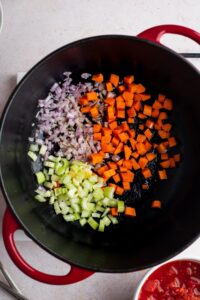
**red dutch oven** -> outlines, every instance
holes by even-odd
[[[74,283],[89,277],[95,272],[129,272],[151,267],[168,259],[180,252],[190,244],[199,236],[200,228],[199,216],[200,206],[199,188],[200,184],[200,157],[199,153],[200,145],[199,133],[200,129],[200,101],[199,97],[200,83],[200,74],[194,67],[181,56],[160,43],[161,38],[165,33],[179,34],[190,38],[200,44],[200,33],[182,26],[170,25],[163,25],[146,30],[135,37],[119,35],[110,35],[87,38],[67,45],[57,50],[46,57],[31,69],[15,89],[10,97],[1,119],[0,140],[0,173],[2,189],[9,208],[4,215],[3,224],[3,235],[5,246],[13,262],[26,274],[34,279],[45,283],[58,285]],[[27,155],[28,145],[28,138],[31,133],[31,127],[37,108],[37,100],[45,97],[53,83],[62,79],[62,75],[65,70],[72,71],[75,76],[83,72],[115,72],[120,75],[133,73],[138,80],[157,93],[161,92],[166,94],[173,99],[175,108],[173,117],[183,159],[181,166],[174,171],[167,183],[156,186],[156,194],[163,202],[163,209],[160,213],[150,212],[145,214],[132,224],[120,226],[103,233],[93,232],[88,228],[81,228],[75,225],[64,222],[62,218],[54,215],[48,205],[37,203],[33,198],[36,184]],[[32,239],[48,252],[71,265],[71,270],[66,276],[56,276],[45,274],[36,270],[25,261],[16,248],[13,236],[15,231],[22,228]]]

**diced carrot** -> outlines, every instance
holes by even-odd
[[[160,146],[156,143],[153,143],[153,148],[156,149],[158,148],[156,147]]]
[[[146,119],[148,117],[142,113],[138,113],[138,118],[142,119]]]
[[[119,168],[121,173],[127,172],[129,170],[125,167],[121,166]]]
[[[128,122],[122,122],[121,125],[122,130],[124,131],[128,131],[130,129],[128,124],[126,123]]]
[[[145,88],[142,84],[138,84],[137,87],[137,91],[135,92],[140,93],[144,93],[146,89]]]
[[[134,102],[133,106],[136,111],[140,111],[142,107],[141,104],[141,102],[139,101],[135,101],[137,102]]]
[[[117,110],[124,110],[126,105],[125,106],[125,102],[123,101],[116,101],[116,106]]]
[[[90,110],[90,113],[93,118],[99,117],[98,116],[99,114],[97,106],[93,106]]]
[[[116,149],[115,148],[114,154],[116,155],[120,153],[121,151],[122,153],[123,147],[123,143],[120,142]]]
[[[123,162],[123,166],[127,168],[128,169],[132,169],[132,162],[129,158],[129,160],[124,160]]]
[[[165,145],[163,144],[165,143],[161,143],[156,147],[158,148],[156,148],[159,153],[161,154],[162,153],[166,153],[167,151],[167,149]]]
[[[120,175],[119,174],[115,174],[113,177],[113,179],[115,182],[116,183],[117,183],[121,181],[120,179]]]
[[[97,173],[101,176],[102,176],[104,172],[108,170],[108,166],[106,165],[105,165],[101,167],[97,170]]]
[[[134,108],[135,107],[131,107],[131,108],[127,110],[128,117],[131,118],[136,116],[136,112]]]
[[[118,146],[120,141],[115,137],[113,137],[111,143],[112,141],[113,146],[117,147]]]
[[[93,100],[97,100],[98,98],[97,93],[95,92],[89,92],[85,94],[87,95],[86,96],[89,101]]]
[[[168,132],[171,130],[172,126],[171,124],[167,123],[168,124],[163,124],[162,129],[163,127],[163,131],[164,129],[167,133]]]
[[[152,107],[149,105],[144,105],[144,107],[143,114],[149,116],[151,116],[152,112]]]
[[[115,98],[106,98],[104,101],[104,103],[109,104],[107,105],[114,106],[115,104]]]
[[[119,80],[119,76],[115,74],[111,74],[110,77],[109,81],[116,87],[118,86]]]
[[[96,164],[98,164],[102,162],[104,158],[104,156],[103,156],[98,153],[94,153],[90,155],[90,157],[91,163],[95,165]]]
[[[134,80],[134,76],[133,75],[129,75],[124,77],[124,82],[128,84],[131,84]]]
[[[113,90],[113,87],[111,83],[110,82],[106,82],[105,84],[106,86],[106,90],[109,92]]]
[[[148,159],[147,159],[144,157],[140,157],[139,161],[138,162],[138,163],[142,170],[143,169],[144,169],[148,163]]]
[[[124,190],[130,190],[131,189],[130,184],[129,182],[122,182]]]
[[[166,141],[162,143],[164,144],[163,145],[167,148],[169,147],[169,143],[170,142]]]
[[[124,159],[120,159],[117,163],[118,166],[122,166]]]
[[[118,167],[116,163],[114,162],[108,162],[108,165],[110,169],[112,169],[116,170]]]
[[[112,169],[110,169],[106,171],[105,170],[104,174],[103,174],[106,179],[107,179],[115,175],[116,174],[116,170]]]
[[[152,147],[152,145],[147,139],[144,143],[145,148],[148,153],[149,149],[150,151]]]
[[[170,158],[170,168],[172,168],[176,167],[175,161],[174,158]]]
[[[133,138],[130,138],[129,141],[133,150],[135,150],[136,146],[135,148],[136,142]]]
[[[160,180],[166,180],[167,179],[167,175],[166,170],[159,170],[158,172]]]
[[[138,152],[140,155],[144,155],[147,151],[144,144],[142,143],[136,143],[136,148]]]
[[[125,118],[125,110],[117,110],[117,117],[119,118],[123,118],[121,119]]]
[[[174,157],[174,161],[176,162],[180,162],[181,158],[180,154],[176,154],[172,157]]]
[[[153,176],[152,175],[152,174],[150,169],[148,168],[146,168],[142,170],[142,173],[145,179],[147,179]]]
[[[150,161],[151,161],[155,159],[156,158],[156,154],[151,152],[152,153],[147,153],[146,156],[149,162]]]
[[[98,83],[103,82],[104,79],[103,74],[99,73],[100,74],[94,74],[91,79],[96,82],[100,82]]]
[[[162,94],[159,94],[158,97],[158,101],[162,103],[163,102],[164,102],[166,96]]]
[[[118,91],[121,93],[125,90],[125,86],[123,85],[119,85],[118,87]]]
[[[127,121],[129,124],[134,124],[134,118],[130,118],[130,116]]]
[[[108,120],[110,121],[114,119],[115,118],[115,114],[114,109],[112,106],[108,106],[107,109]]]
[[[133,182],[134,181],[134,177],[135,177],[134,173],[130,172],[132,171],[128,171],[124,173],[121,173],[122,181],[127,182]]]
[[[91,107],[89,106],[85,106],[87,107],[82,107],[81,110],[82,113],[89,113],[91,109]]]
[[[176,146],[177,143],[175,137],[170,137],[169,139],[168,137],[169,147],[173,147]]]
[[[103,135],[107,136],[112,134],[112,130],[111,129],[106,127],[102,127],[102,131]]]
[[[135,208],[129,207],[125,207],[125,216],[131,217],[135,217],[136,216],[136,212]]]
[[[99,131],[98,133],[94,133],[93,136],[94,140],[101,140],[102,135],[101,134]]]
[[[118,135],[118,136],[121,142],[126,143],[128,141],[129,137],[127,133],[125,132],[123,132]]]
[[[149,139],[147,140],[151,140],[151,139],[153,135],[153,134],[149,128],[144,131],[144,135]]]
[[[128,91],[124,91],[122,95],[125,101],[133,100],[133,94],[132,93]]]
[[[101,131],[102,125],[100,124],[94,124],[93,127],[93,132],[96,133],[97,133]]]
[[[159,156],[161,156],[161,160],[167,160],[169,158],[167,153],[163,153]]]
[[[144,129],[144,124],[140,124],[139,127],[139,128],[142,132]]]
[[[140,166],[135,159],[136,158],[132,158],[131,160],[132,164],[134,170],[136,170],[140,169]]]
[[[103,152],[110,153],[114,153],[115,149],[111,143],[107,144],[101,143],[101,149]]]
[[[152,107],[155,109],[159,109],[158,110],[162,108],[162,104],[157,100],[155,100]]]
[[[152,120],[148,119],[146,122],[145,126],[146,124],[146,128],[147,126],[149,129],[153,129],[154,125],[154,122]]]
[[[142,134],[138,134],[137,139],[136,139],[138,143],[142,143],[146,140],[146,136]]]
[[[151,97],[151,95],[147,94],[140,94],[141,98],[142,101],[146,101],[150,99]]]
[[[89,101],[86,97],[83,97],[79,99],[79,103],[82,105],[88,105]]]
[[[167,119],[168,117],[167,113],[165,112],[160,112],[160,115],[159,113],[158,119],[163,120]]]
[[[169,133],[163,130],[158,130],[158,135],[163,139],[165,139],[169,137]]]
[[[139,157],[139,153],[136,151],[132,153],[133,158],[137,159]]]
[[[148,184],[142,184],[142,189],[144,190],[148,190],[149,188]]]
[[[111,140],[112,136],[110,135],[105,135],[107,136],[102,136],[101,139],[100,138],[102,144],[107,144],[111,142]]]
[[[117,185],[115,192],[117,195],[122,195],[124,193],[124,189],[122,187],[118,186]]]
[[[163,106],[165,109],[170,111],[170,109],[171,111],[173,107],[173,103],[171,99],[165,98]]]
[[[133,100],[127,100],[125,101],[126,107],[132,107],[133,103]]]
[[[122,132],[122,129],[119,127],[115,129],[114,128],[113,133],[116,137],[117,136]]]
[[[157,118],[159,115],[159,110],[157,109],[153,109],[152,111],[152,115],[150,115],[154,118]]]
[[[132,93],[135,93],[137,90],[137,84],[133,83],[129,84],[128,85],[128,91]]]
[[[126,144],[124,147],[124,149],[125,159],[128,160],[129,160],[130,157],[132,152],[130,146],[129,148]]]
[[[134,96],[134,100],[140,102],[142,99],[141,94],[135,94]]]
[[[116,121],[113,121],[109,123],[109,128],[112,130],[118,127],[118,125]]]
[[[151,207],[154,208],[161,208],[161,201],[159,200],[155,200],[153,201],[152,202]]]
[[[136,134],[135,130],[134,129],[130,129],[129,131],[128,129],[128,133],[130,137],[131,138],[135,138]]]
[[[170,160],[168,159],[169,160],[165,160],[161,162],[160,161],[160,166],[165,169],[170,167]]]
[[[113,183],[108,183],[108,186],[111,187],[113,187],[116,191],[117,185]]]
[[[112,207],[110,210],[110,212],[113,217],[117,217],[118,215],[118,211],[117,207]]]

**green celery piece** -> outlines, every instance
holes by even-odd
[[[75,220],[75,216],[73,214],[69,214],[67,215],[63,215],[64,220],[68,222],[76,221]]]
[[[45,167],[53,168],[54,170],[55,166],[55,163],[50,161],[45,161],[44,164]]]
[[[34,152],[30,151],[28,151],[27,155],[34,161],[36,161],[37,160],[37,156]]]
[[[114,195],[114,193],[115,189],[112,187],[104,187],[103,191],[104,189],[104,196],[108,198],[113,199]]]
[[[118,211],[119,213],[123,213],[125,209],[124,201],[118,200]]]
[[[46,198],[39,194],[38,194],[34,197],[37,201],[41,202],[45,202],[48,200]]]
[[[81,226],[84,226],[87,222],[86,218],[80,218],[80,220],[79,221]]]
[[[95,230],[98,228],[98,224],[91,216],[88,220],[88,224]]]
[[[98,231],[103,232],[104,232],[105,228],[105,224],[101,219],[100,221]]]
[[[38,152],[39,150],[39,146],[36,144],[31,144],[29,150],[29,151],[34,152]]]
[[[40,147],[39,153],[40,155],[44,156],[47,150],[47,146],[45,145],[41,145],[41,149]]]
[[[38,184],[43,184],[41,183],[45,182],[46,179],[44,173],[40,171],[40,172],[35,173],[37,180]]]
[[[96,201],[98,201],[104,198],[104,193],[102,189],[100,188],[98,188],[94,190],[93,195],[93,196]]]

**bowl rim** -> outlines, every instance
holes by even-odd
[[[164,265],[165,265],[172,262],[181,261],[190,261],[195,262],[199,264],[200,264],[200,259],[196,258],[187,257],[187,256],[185,257],[178,258],[174,259],[171,259],[160,264],[148,270],[139,282],[136,287],[135,292],[134,290],[133,300],[139,300],[139,296],[142,288],[144,284],[147,280],[151,274],[152,274],[157,270]]]

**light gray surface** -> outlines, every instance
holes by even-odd
[[[147,28],[155,25],[167,23],[181,24],[200,31],[200,0],[186,0],[164,1],[154,0],[148,1],[118,0],[33,0],[2,0],[4,12],[4,23],[0,38],[0,110],[1,112],[12,89],[14,88],[16,80],[16,73],[20,71],[26,71],[39,60],[53,50],[65,44],[78,39],[90,36],[112,33],[135,35]],[[55,300],[130,300],[136,283],[144,272],[124,274],[97,274],[82,282],[68,286],[55,287],[39,283],[27,277],[16,268],[8,256],[2,242],[2,237],[0,237],[0,257],[3,262],[22,292],[31,300]],[[18,245],[20,250],[30,263],[41,270],[58,274],[64,274],[68,267],[43,251],[31,241],[19,241]],[[199,46],[185,38],[174,36],[165,36],[163,42],[179,52],[200,52]],[[199,240],[180,255],[200,258],[200,242]],[[5,203],[1,195],[0,200],[0,221],[5,208]],[[0,300],[12,299],[0,290]],[[200,65],[199,60],[193,60],[194,63]]]

